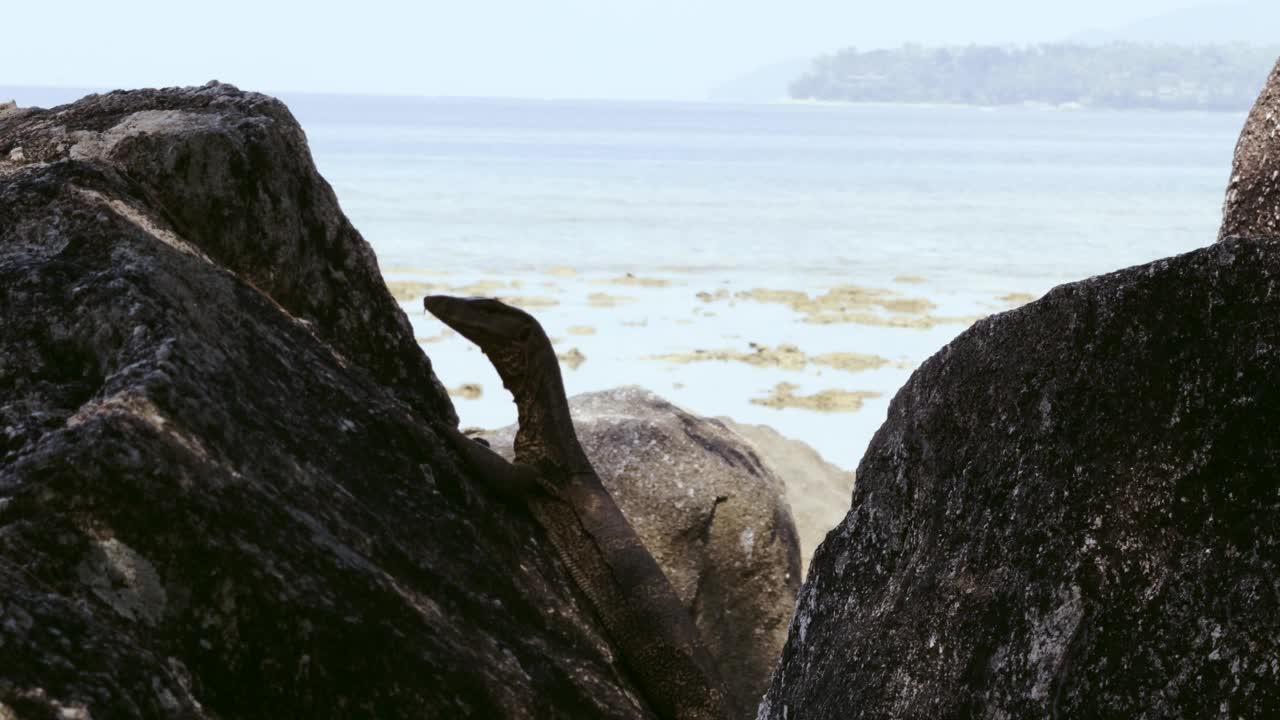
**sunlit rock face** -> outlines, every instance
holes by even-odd
[[[1196,252],[1059,287],[1037,302],[977,323],[925,363],[903,387],[859,466],[851,511],[814,556],[760,718],[1017,717],[1267,717],[1280,710],[1280,318],[1280,239],[1230,239]]]
[[[1223,209],[1224,216],[1219,235],[1220,239],[1233,236],[1280,236],[1280,62],[1272,72],[1249,115],[1235,150],[1232,172]]]
[[[0,113],[0,718],[651,717],[590,610],[534,522],[484,489],[484,479],[467,474],[435,430],[456,418],[397,305],[381,281],[371,250],[342,215],[331,191],[312,165],[302,130],[280,102],[225,85],[111,94],[47,111],[20,109]]]

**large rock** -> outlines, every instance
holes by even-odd
[[[464,472],[433,428],[452,421],[452,410],[380,277],[371,250],[347,222],[309,159],[303,133],[283,105],[266,97],[214,84],[197,89],[111,93],[50,111],[24,110],[0,116],[0,718],[649,717],[585,602],[531,518],[500,503]]]
[[[129,198],[163,217],[165,228],[206,257],[277,302],[282,310],[310,327],[318,337],[419,410],[452,416],[453,409],[443,388],[422,378],[433,378],[431,364],[415,342],[406,317],[384,286],[373,252],[342,213],[330,187],[315,170],[304,133],[283,104],[263,95],[229,95],[228,86],[213,83],[195,91],[145,91],[91,96],[75,104],[36,114],[24,111],[0,125],[0,160],[10,159],[9,174],[19,167],[71,160],[114,171],[130,183]],[[32,219],[18,217],[20,235],[31,232]]]
[[[796,525],[800,544],[802,576],[806,574],[811,557],[818,545],[845,515],[854,484],[854,473],[826,461],[817,450],[803,441],[785,436],[770,426],[735,422],[731,418],[719,417],[719,421],[750,443],[765,466],[782,481],[786,489],[786,498]]]
[[[755,708],[763,693],[783,643],[800,581],[799,544],[781,480],[760,461],[752,446],[715,419],[693,416],[643,388],[631,386],[570,397],[570,407],[579,439],[601,479],[691,611],[700,632],[718,663],[729,692],[738,708]],[[510,457],[515,427],[482,433],[497,450]]]
[[[1280,236],[1280,63],[1277,63],[1247,118],[1245,126],[1235,149],[1232,172],[1223,209],[1223,221],[1218,239],[1234,236]]]
[[[1200,251],[1057,288],[1036,303],[979,322],[926,362],[900,391],[858,468],[851,513],[818,549],[798,601],[787,644],[760,713],[761,718],[932,717],[1273,717],[1280,713],[1280,304],[1280,239],[1227,240]]]

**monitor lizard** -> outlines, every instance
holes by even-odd
[[[494,299],[430,296],[424,299],[425,309],[479,347],[489,358],[517,404],[518,420],[513,463],[449,425],[442,428],[447,439],[474,473],[487,479],[502,496],[525,502],[601,620],[623,663],[658,716],[675,720],[724,720],[731,709],[714,664],[689,613],[666,576],[600,481],[576,435],[555,351],[540,324],[529,314]]]

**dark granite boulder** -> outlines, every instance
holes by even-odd
[[[452,409],[381,280],[370,248],[349,225],[309,158],[302,132],[283,104],[215,83],[196,89],[112,93],[48,111],[27,109],[0,115],[0,718],[648,717],[588,606],[528,515],[500,503],[463,471],[434,428],[454,421]]]
[[[1276,64],[1249,115],[1234,152],[1232,173],[1227,190],[1219,239],[1234,236],[1280,236],[1280,63]]]
[[[895,398],[858,469],[851,510],[814,556],[760,718],[1276,717],[1280,712],[1280,239],[1228,239],[1210,248],[1057,288],[1035,303],[979,322],[922,365]]]

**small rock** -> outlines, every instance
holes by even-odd
[[[79,569],[80,580],[98,597],[124,618],[134,621],[140,621],[155,626],[162,619],[167,601],[162,581],[150,561],[120,541],[113,538],[95,543]]]
[[[483,394],[483,389],[481,385],[477,383],[465,383],[457,387],[449,389],[449,394],[453,397],[469,400],[473,400],[480,399]]]
[[[557,357],[562,364],[572,370],[578,369],[587,359],[584,353],[575,347],[561,353],[557,353]]]

